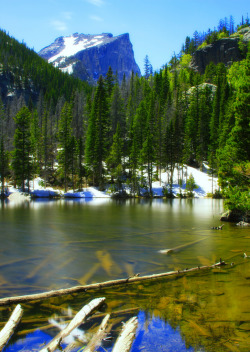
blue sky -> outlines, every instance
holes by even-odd
[[[168,62],[174,53],[178,53],[187,35],[191,37],[196,29],[200,32],[205,31],[209,28],[213,29],[218,23],[221,18],[233,16],[237,25],[241,20],[241,16],[250,16],[250,0],[40,0],[0,0],[0,28],[6,30],[6,32],[20,41],[24,41],[29,47],[37,51],[50,44],[58,37],[72,34],[77,32],[87,34],[111,33],[115,35],[129,33],[132,42],[136,61],[143,72],[144,57],[148,55],[154,70],[158,70],[163,65]]]

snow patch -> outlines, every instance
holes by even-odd
[[[73,64],[70,64],[69,66],[62,68],[61,67],[61,71],[65,73],[72,74],[73,72]]]
[[[87,187],[89,188],[85,188],[83,191],[79,192],[73,192],[73,190],[70,191],[64,194],[64,197],[67,198],[110,198],[110,195],[109,195],[104,192],[99,191],[96,187]]]
[[[17,191],[12,193],[11,193],[8,198],[11,202],[16,203],[20,203],[25,201],[29,201],[30,199],[30,195],[28,195]]]
[[[218,178],[214,177],[213,178],[208,174],[207,170],[204,172],[201,171],[189,166],[185,166],[183,174],[183,182],[182,186],[178,185],[178,170],[175,168],[173,176],[173,188],[172,190],[174,195],[177,196],[181,189],[182,193],[185,191],[186,185],[185,179],[186,181],[192,173],[195,183],[198,187],[198,188],[194,190],[194,197],[205,197],[209,193],[211,193],[219,189],[218,182]],[[158,181],[152,183],[153,193],[156,196],[163,196],[163,187],[166,187],[168,183],[168,173],[164,171],[161,175],[162,182]],[[181,173],[181,170],[179,170],[179,173]]]
[[[63,39],[64,43],[64,48],[56,55],[55,55],[48,60],[49,63],[56,61],[58,58],[63,57],[69,57],[74,55],[78,52],[86,49],[92,47],[99,45],[103,43],[103,40],[99,40],[104,37],[102,36],[95,36],[94,38],[88,39],[87,38],[81,39],[73,35],[73,36],[64,37]]]

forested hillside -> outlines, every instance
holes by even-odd
[[[227,67],[221,63],[217,65],[210,63],[202,76],[190,68],[191,55],[184,50],[178,57],[174,56],[159,72],[151,73],[148,57],[145,61],[145,74],[142,78],[133,74],[130,80],[123,79],[121,85],[110,68],[105,77],[101,76],[94,91],[78,81],[62,73],[46,63],[33,52],[1,32],[0,47],[1,79],[8,79],[21,93],[8,101],[4,92],[0,104],[1,129],[0,168],[2,182],[7,177],[25,189],[25,181],[39,175],[44,179],[45,185],[52,184],[59,187],[81,189],[86,183],[104,188],[108,183],[114,192],[121,192],[122,184],[126,184],[134,195],[139,195],[142,187],[148,189],[148,195],[152,197],[152,181],[161,177],[161,170],[168,170],[170,175],[166,195],[171,197],[172,193],[173,173],[175,168],[181,169],[184,164],[202,168],[204,162],[208,163],[212,174],[218,174],[223,193],[228,198],[227,207],[249,215],[249,186],[250,166],[249,123],[250,85],[249,70],[250,54],[249,47],[244,49],[244,59]],[[31,99],[27,101],[27,91]]]

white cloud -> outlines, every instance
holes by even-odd
[[[72,18],[72,14],[73,16],[72,12],[62,12],[62,17],[66,19],[64,20],[71,20]]]
[[[103,5],[104,3],[104,1],[102,0],[86,0],[86,1],[95,6],[99,6],[99,7]]]
[[[95,20],[93,21],[98,21],[99,22],[104,20],[102,18],[98,16],[93,15],[89,17],[91,18],[89,19]]]
[[[64,31],[67,30],[67,24],[63,21],[57,20],[53,20],[52,22],[51,20],[51,24],[56,30],[60,31]]]
[[[54,27],[55,30],[60,31],[66,31],[68,28],[68,22],[72,19],[73,15],[73,13],[68,11],[64,11],[66,12],[62,12],[58,15],[59,19],[55,19],[51,21],[51,26]]]

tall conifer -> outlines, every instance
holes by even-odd
[[[88,166],[92,171],[94,185],[101,185],[103,182],[104,171],[103,168],[103,163],[106,158],[107,154],[108,147],[110,142],[108,138],[110,133],[109,108],[106,91],[103,78],[100,76],[96,90],[93,102],[88,126],[86,142],[86,161]]]
[[[15,178],[17,185],[21,186],[22,191],[25,191],[25,181],[28,180],[28,192],[29,190],[29,182],[31,178],[32,174],[32,159],[31,155],[32,149],[30,124],[31,118],[31,114],[27,107],[23,107],[16,115],[15,120],[16,128],[14,138],[14,147],[12,163],[12,167],[14,172]]]

